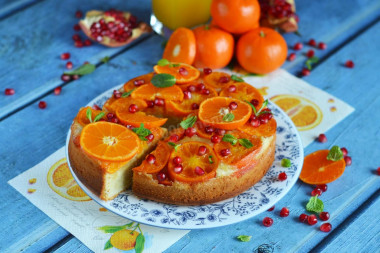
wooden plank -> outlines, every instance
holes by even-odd
[[[33,4],[39,1],[40,0],[16,0],[10,1],[4,0],[0,0],[0,20],[6,18],[11,15],[23,9],[23,8],[27,8],[31,6]]]

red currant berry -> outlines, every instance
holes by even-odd
[[[186,136],[191,137],[195,135],[196,133],[196,129],[194,127],[190,127],[185,130],[185,134]]]
[[[208,68],[204,68],[203,71],[205,75],[208,75],[212,73],[212,69]]]
[[[135,104],[131,104],[129,107],[129,112],[132,113],[136,113],[138,110],[138,106]]]
[[[321,185],[317,185],[317,188],[321,189],[322,192],[326,192],[328,188],[327,184],[323,184]]]
[[[352,162],[352,160],[350,156],[345,156],[344,158],[346,165],[347,166],[351,166]]]
[[[13,95],[15,94],[15,90],[12,88],[6,88],[4,92],[4,94],[8,96]]]
[[[265,217],[262,222],[265,227],[270,227],[273,223],[273,219],[269,217]]]
[[[331,224],[329,223],[324,223],[320,226],[320,230],[323,232],[330,232],[332,228]]]
[[[47,103],[44,101],[40,101],[38,105],[39,108],[41,109],[45,109],[47,107]]]
[[[176,165],[178,165],[182,163],[182,159],[179,157],[177,156],[173,158],[173,163]]]
[[[230,149],[226,148],[228,149],[223,149],[220,151],[220,155],[224,157],[225,157],[231,154],[231,153]]]
[[[313,57],[315,53],[314,54],[314,50],[308,50],[306,54],[307,57],[309,58]]]
[[[295,53],[291,53],[288,57],[288,61],[294,61],[296,58],[296,54]]]
[[[315,40],[314,39],[310,39],[308,43],[310,46],[314,46],[314,48],[317,44]]]
[[[327,142],[327,138],[325,134],[320,134],[318,137],[318,141],[321,143],[323,143]]]
[[[273,206],[266,211],[273,211],[275,208],[275,206]]]
[[[322,190],[318,188],[316,188],[311,192],[311,196],[321,196],[322,194]]]
[[[200,146],[198,150],[198,155],[201,156],[205,155],[207,151],[207,148],[204,146]]]
[[[154,137],[154,135],[152,134],[150,134],[146,136],[147,141],[149,142],[153,141]]]
[[[309,216],[306,214],[302,213],[299,217],[299,221],[303,223],[307,221]]]
[[[324,50],[328,47],[327,46],[325,43],[321,42],[318,44],[318,48]]]
[[[54,90],[54,94],[57,95],[59,95],[61,92],[62,88],[60,87],[56,87]]]
[[[281,181],[285,181],[287,178],[287,174],[285,172],[281,172],[280,174],[279,172],[278,179]]]
[[[195,173],[198,175],[204,175],[205,173],[205,172],[201,167],[197,166],[195,168]]]
[[[317,219],[316,215],[312,214],[310,215],[309,215],[308,219],[308,223],[309,225],[313,225],[317,223]]]
[[[231,110],[233,110],[237,109],[238,105],[237,103],[233,101],[233,103],[232,101],[229,105],[229,109]]]
[[[347,156],[348,152],[348,150],[344,147],[342,147],[341,150],[343,154],[343,156]]]
[[[289,209],[285,207],[283,207],[280,212],[280,216],[283,217],[287,217],[289,214]]]
[[[293,48],[295,50],[301,50],[303,48],[303,44],[299,42],[295,44]]]
[[[319,215],[319,216],[322,221],[326,221],[330,218],[330,214],[327,212],[321,212]]]
[[[306,68],[303,68],[301,74],[302,76],[306,76],[310,75],[310,70]]]
[[[149,154],[146,158],[146,161],[150,164],[154,164],[156,160],[156,158],[153,154]]]
[[[211,142],[214,143],[219,143],[220,142],[222,138],[218,135],[213,135],[211,138]]]
[[[354,68],[354,62],[351,60],[347,60],[345,64],[346,67],[349,68]]]

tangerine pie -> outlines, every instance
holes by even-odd
[[[263,177],[274,161],[276,130],[276,121],[259,91],[236,76],[221,72],[201,71],[184,63],[173,63],[163,59],[154,67],[154,73],[149,73],[129,80],[106,101],[101,110],[89,107],[81,108],[72,125],[68,150],[70,162],[73,170],[82,183],[103,200],[111,200],[124,190],[131,188],[134,194],[139,197],[165,203],[181,205],[198,205],[216,202],[238,195],[248,189]]]

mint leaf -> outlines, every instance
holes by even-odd
[[[192,116],[185,119],[186,120],[181,121],[180,126],[184,129],[186,129],[190,127],[194,127],[193,126],[195,123],[197,119],[197,116]]]
[[[343,159],[343,153],[340,148],[340,147],[336,145],[332,147],[329,152],[327,156],[327,160],[336,161]]]
[[[223,121],[228,122],[229,122],[233,121],[235,117],[234,114],[230,113],[227,114],[223,116]]]
[[[65,72],[64,74],[69,75],[78,75],[80,76],[89,74],[93,72],[96,68],[97,67],[93,64],[85,64],[74,70],[69,72]]]
[[[256,117],[261,116],[259,115],[266,113],[261,111],[268,105],[268,99],[266,99],[263,103],[260,109],[256,112],[255,111],[255,116],[258,116]]]
[[[136,133],[141,140],[146,141],[148,140],[145,137],[149,135],[150,133],[151,135],[151,131],[149,129],[145,128],[143,123],[141,123],[140,127],[132,129],[132,131]]]
[[[323,201],[319,199],[318,200],[318,196],[312,196],[306,206],[306,210],[310,212],[314,212],[319,213],[323,211],[324,207]]]
[[[175,64],[172,64],[169,66],[174,67],[179,67],[181,65],[177,63],[173,63]]]
[[[160,59],[157,63],[158,66],[162,66],[162,67],[167,65],[171,63],[166,59]]]
[[[135,89],[134,87],[133,89],[129,90],[131,91],[125,92],[121,95],[121,97],[125,98],[123,97],[127,97],[131,95],[131,94]]]
[[[86,111],[86,116],[92,124],[93,121],[92,120],[92,111],[89,107]]]
[[[161,74],[157,74],[151,79],[151,83],[156,87],[161,88],[169,87],[173,86],[176,82],[176,78],[169,74],[163,73]]]
[[[237,235],[237,239],[243,242],[249,242],[251,240],[252,236],[243,235],[239,235],[238,237]]]
[[[312,68],[312,64],[317,63],[319,60],[319,58],[315,56],[314,56],[310,58],[305,62],[307,63],[305,63],[308,69],[311,70]]]
[[[172,142],[168,142],[169,145],[173,147],[176,152],[177,148],[181,145],[180,144],[176,144]]]
[[[291,161],[288,159],[285,158],[281,160],[281,166],[283,167],[287,167],[287,168],[291,167]]]
[[[243,138],[238,140],[241,145],[246,148],[252,148],[253,146],[253,144],[247,139]]]
[[[257,109],[256,111],[255,105],[254,107],[249,101],[245,100],[245,102],[249,104],[253,111],[254,115],[258,114],[257,113]]]
[[[209,159],[209,163],[212,164],[214,163],[212,159],[213,158],[211,154],[208,158]]]
[[[136,253],[142,253],[144,249],[145,239],[144,235],[141,232],[137,237],[136,239],[135,250]]]
[[[244,80],[236,75],[231,75],[231,79],[237,82],[244,82]]]
[[[106,56],[101,59],[99,60],[103,63],[108,63],[110,61],[110,57],[108,56]]]
[[[112,248],[113,248],[113,246],[110,241],[110,238],[106,243],[104,247],[104,251],[105,250]]]
[[[236,137],[230,134],[225,134],[222,139],[222,141],[232,143],[230,144],[235,145],[238,141]]]
[[[105,112],[101,112],[94,118],[93,122],[96,122],[100,120],[105,114]]]

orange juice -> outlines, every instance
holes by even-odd
[[[152,6],[153,12],[157,19],[164,25],[170,29],[174,30],[179,27],[193,27],[197,25],[205,23],[209,20],[210,16],[210,10],[211,0],[152,0]]]

